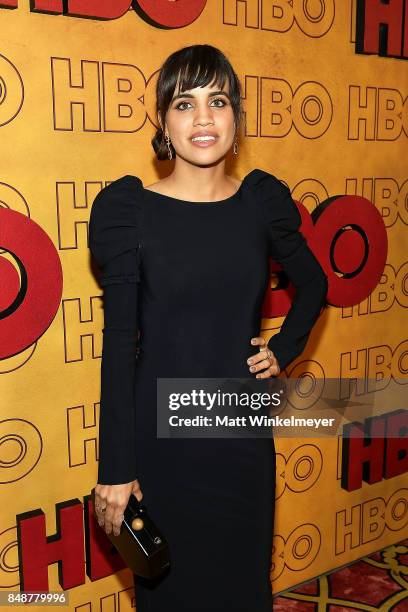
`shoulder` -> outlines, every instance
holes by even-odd
[[[245,178],[246,183],[250,186],[258,191],[262,191],[266,189],[271,190],[277,193],[284,193],[285,191],[289,191],[288,187],[276,176],[269,172],[265,170],[258,168],[254,168]]]
[[[142,182],[137,176],[126,175],[109,183],[98,193],[93,202],[91,209],[91,217],[102,212],[110,213],[111,212],[133,208],[138,206],[143,189]],[[135,198],[135,194],[140,196]]]
[[[92,204],[89,220],[89,247],[95,259],[99,265],[103,265],[110,259],[118,254],[135,246],[138,239],[143,192],[143,186],[141,181],[137,176],[126,175],[104,186],[96,196]]]
[[[296,228],[300,226],[301,220],[299,211],[291,196],[290,189],[276,176],[262,169],[254,168],[245,178],[246,186],[253,195],[257,206],[264,219],[269,223],[284,223],[292,225]]]

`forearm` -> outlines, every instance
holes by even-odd
[[[296,285],[296,293],[290,309],[285,319],[279,332],[270,338],[268,342],[268,346],[275,356],[278,361],[281,370],[283,370],[299,355],[303,352],[313,327],[320,314],[322,308],[325,304],[327,291],[327,276],[319,266],[320,269],[316,268],[314,275],[308,276],[302,281],[298,279]]]
[[[101,371],[101,392],[99,430],[99,453],[98,484],[121,484],[133,481],[137,476],[137,470],[135,448],[135,416],[134,381],[137,353],[137,329],[136,310],[137,287],[135,283],[105,286],[104,297],[104,310],[105,324],[103,330],[103,341]]]
[[[280,332],[270,338],[267,345],[275,355],[281,370],[285,369],[289,363],[302,353],[306,345],[312,329],[324,305],[327,292],[327,278],[320,265],[306,245],[298,251],[296,258],[290,261],[285,262],[284,269],[295,286],[296,290],[294,300],[281,328]]]

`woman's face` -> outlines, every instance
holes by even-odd
[[[221,93],[218,85],[208,85],[204,87],[198,87],[181,93],[174,96],[166,115],[166,133],[170,136],[171,142],[178,156],[191,163],[199,165],[206,165],[216,162],[227,154],[233,143],[235,134],[234,116],[231,102],[228,96],[229,90],[229,85],[227,81]]]

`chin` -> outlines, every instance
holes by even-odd
[[[214,150],[201,149],[193,147],[193,152],[191,151],[191,147],[189,147],[188,151],[180,151],[176,153],[177,157],[181,158],[187,162],[197,166],[208,166],[217,164],[227,156],[228,151],[221,151],[213,149]]]
[[[214,161],[226,156],[229,150],[229,149],[224,148],[216,146],[206,149],[194,148],[193,150],[194,158],[197,159],[210,160],[210,159]],[[191,151],[190,154],[191,157]]]

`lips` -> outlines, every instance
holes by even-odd
[[[191,139],[191,142],[192,146],[200,148],[207,148],[215,145],[217,138],[212,137],[210,138],[206,138],[202,140],[199,137],[197,140]]]
[[[192,134],[191,139],[201,136],[209,136],[215,138],[217,138],[217,135],[213,133],[206,131],[199,131]]]

